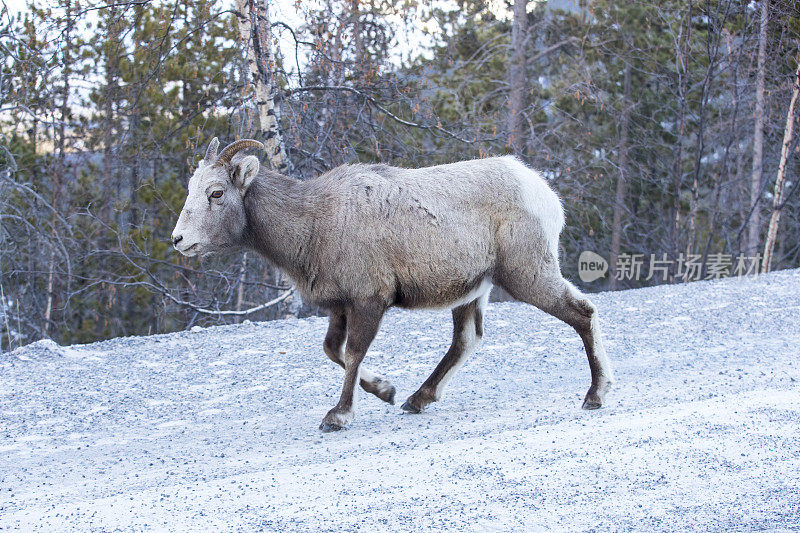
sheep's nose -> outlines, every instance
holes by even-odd
[[[177,246],[179,242],[183,239],[182,235],[177,235],[179,236],[173,236],[172,239],[173,246]]]

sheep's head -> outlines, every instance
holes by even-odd
[[[211,253],[237,247],[241,244],[242,236],[246,222],[243,199],[247,189],[258,173],[260,165],[256,156],[234,157],[240,150],[250,147],[257,147],[263,149],[263,144],[254,140],[240,140],[229,145],[217,156],[219,143],[216,137],[211,142],[203,159],[189,181],[187,198],[172,235],[172,242],[175,249],[186,256],[207,255]]]

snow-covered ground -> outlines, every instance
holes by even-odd
[[[223,327],[159,336],[117,339],[83,346],[60,347],[44,342],[0,356],[0,529],[59,531],[68,530],[420,531],[425,529],[482,531],[585,530],[796,530],[800,522],[800,270],[747,279],[706,282],[595,295],[618,383],[599,412],[579,409],[590,375],[579,337],[565,325],[531,307],[514,302],[489,306],[484,344],[451,383],[444,400],[413,416],[362,393],[352,428],[322,435],[316,427],[338,396],[343,374],[321,352],[326,319],[293,320]],[[390,312],[365,362],[391,379],[398,389],[398,405],[419,386],[448,346],[451,328],[448,312]]]

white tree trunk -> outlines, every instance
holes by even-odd
[[[283,173],[290,173],[292,169],[280,130],[274,101],[275,79],[275,65],[268,7],[265,0],[236,0],[236,7],[240,41],[247,54],[247,62],[251,76],[251,82],[254,88],[260,126],[260,135],[265,145],[269,162],[276,171]]]
[[[242,259],[240,265],[240,270],[239,272],[238,283],[236,305],[236,311],[241,311],[243,303],[244,297],[244,285],[245,277],[247,269],[247,252],[243,252]]]
[[[800,56],[798,56],[798,65],[794,80],[792,96],[787,116],[780,160],[774,189],[773,200],[773,207],[763,254],[762,273],[766,273],[770,271],[773,252],[779,223],[783,200],[783,192],[785,180],[785,169],[792,137],[794,120],[795,107],[800,91]]]

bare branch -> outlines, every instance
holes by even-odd
[[[284,91],[284,96],[290,96],[296,93],[315,91],[338,91],[349,92],[359,96],[368,102],[382,113],[401,125],[424,130],[441,133],[448,137],[466,144],[472,144],[485,142],[498,139],[497,137],[468,140],[446,129],[438,124],[434,126],[408,121],[396,115],[379,103],[376,99],[360,90],[347,86],[335,86],[319,85],[317,86],[311,86],[301,87]]]
[[[295,288],[293,287],[281,295],[269,301],[246,310],[237,311],[233,310],[218,310],[203,308],[191,303],[179,299],[175,297],[167,291],[161,291],[165,296],[175,303],[189,308],[199,313],[218,316],[245,316],[274,306],[285,300],[294,293]]]

